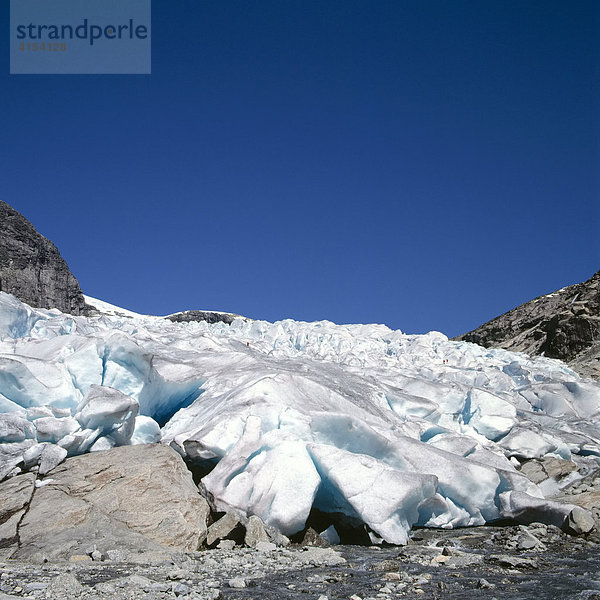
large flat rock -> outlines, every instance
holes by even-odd
[[[195,551],[206,534],[206,524],[209,511],[207,503],[200,495],[181,457],[169,447],[158,445],[121,446],[105,452],[96,452],[71,458],[51,472],[34,493],[29,507],[18,528],[19,548],[14,554],[15,558],[39,559],[43,558],[60,559],[87,553],[94,545],[101,554],[113,549],[131,552],[155,552],[164,547],[182,551]]]

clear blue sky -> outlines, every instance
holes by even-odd
[[[0,198],[24,214],[59,247],[86,293],[137,311],[159,315],[190,308],[222,309],[257,318],[378,322],[413,333],[436,329],[453,336],[462,333],[532,297],[587,278],[600,268],[600,3],[595,0],[485,0],[251,0],[153,0],[153,74],[149,76],[8,76],[8,43],[1,45],[4,67],[0,75]],[[9,2],[1,3],[2,36],[7,40]]]

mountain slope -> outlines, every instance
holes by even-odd
[[[600,379],[600,270],[585,282],[569,286],[550,294],[539,297],[517,307],[506,313],[455,339],[461,341],[468,341],[487,347],[498,347],[513,351],[521,351],[533,355],[542,355],[563,360],[582,376]]]
[[[22,215],[7,204],[0,200],[0,290],[12,294],[32,306],[40,308],[57,308],[63,312],[77,315],[85,313],[85,301],[78,282],[53,243],[38,233],[34,226]]]

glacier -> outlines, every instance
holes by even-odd
[[[542,490],[519,471],[520,461],[551,456],[569,460],[577,456],[600,457],[600,383],[582,379],[560,361],[448,340],[443,334],[408,335],[381,325],[337,325],[327,321],[310,323],[287,320],[271,323],[238,317],[230,323],[174,322],[162,317],[141,315],[86,297],[98,310],[96,316],[71,316],[55,310],[35,309],[0,291],[0,480],[36,466],[42,476],[68,456],[129,444],[162,443],[174,447],[201,476],[199,487],[214,509],[257,516],[289,537],[304,528],[312,510],[341,515],[351,524],[366,526],[373,539],[403,545],[414,526],[450,528],[479,525],[532,512],[556,523],[567,516],[569,508],[546,499]]]

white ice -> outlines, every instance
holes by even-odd
[[[302,529],[311,508],[342,513],[369,526],[374,538],[403,543],[412,525],[451,527],[482,524],[517,512],[525,504],[551,508],[540,490],[515,469],[515,459],[549,456],[569,458],[573,452],[600,456],[600,384],[584,380],[559,361],[450,341],[442,334],[406,335],[382,325],[338,325],[328,322],[305,323],[288,320],[272,323],[238,318],[231,323],[175,323],[160,317],[144,316],[93,300],[100,314],[86,318],[31,308],[0,292],[0,478],[46,460],[45,465],[69,455],[121,445],[160,442],[169,444],[207,473],[201,485],[216,508],[256,514],[288,535]]]

